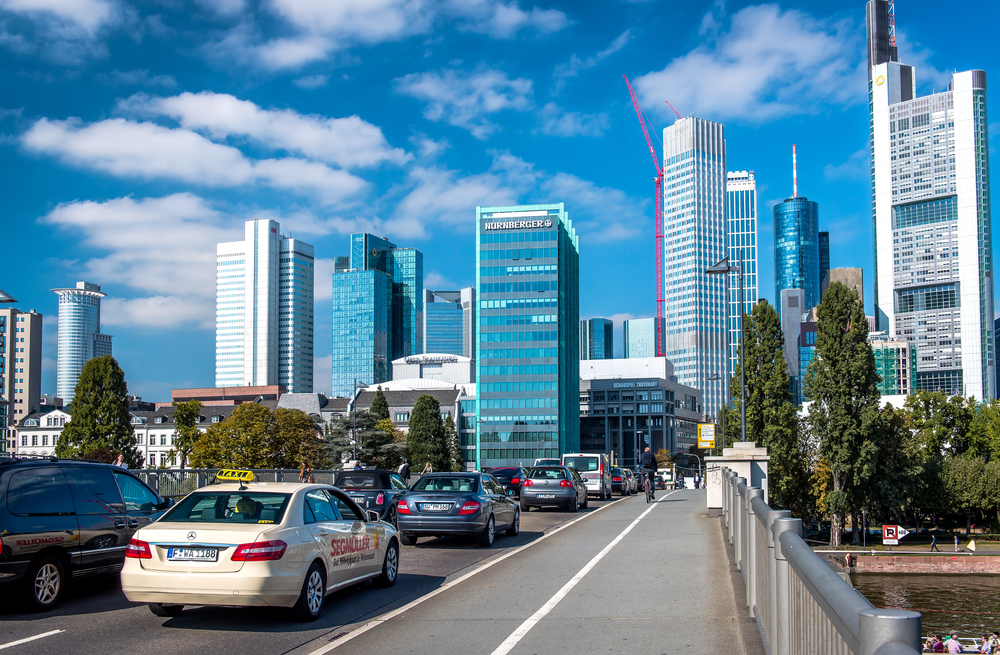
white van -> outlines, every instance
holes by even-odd
[[[577,453],[575,454],[563,454],[561,460],[563,465],[574,468],[579,472],[587,486],[588,494],[596,494],[602,500],[611,498],[612,492],[611,470],[608,454],[586,453]]]

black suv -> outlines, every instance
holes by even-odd
[[[363,469],[338,472],[333,485],[343,490],[364,510],[378,512],[380,520],[387,521],[395,526],[397,522],[397,501],[408,488],[397,473],[378,469]]]
[[[118,573],[123,565],[126,547],[135,532],[155,520],[173,503],[162,498],[126,469],[98,462],[50,458],[36,459],[0,457],[0,589],[19,583],[30,608],[47,611],[58,602],[68,578]]]

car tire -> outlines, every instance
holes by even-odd
[[[393,509],[390,509],[389,514],[386,520],[395,528],[398,530],[398,515],[394,507]]]
[[[292,608],[292,614],[298,620],[306,622],[317,620],[322,610],[325,598],[326,584],[326,579],[322,568],[318,562],[314,562],[307,571],[298,600]]]
[[[160,617],[175,617],[180,615],[185,605],[153,603],[147,603],[147,606],[154,615]]]
[[[487,523],[483,530],[480,534],[478,540],[479,545],[483,547],[490,547],[493,545],[495,538],[495,521],[493,516],[491,515],[488,519]]]
[[[523,500],[519,502],[519,507],[521,511],[525,513],[530,512],[531,507],[524,503],[524,501]]]
[[[580,506],[581,509],[587,509],[589,506],[589,497],[585,493],[583,502]]]
[[[505,534],[510,537],[514,537],[519,534],[520,514],[519,509],[515,509],[514,513],[514,517],[510,527],[506,530]]]
[[[579,503],[575,498],[572,502],[565,507],[565,510],[570,513],[576,513],[579,509]]]
[[[405,534],[400,534],[400,538],[403,545],[413,546],[417,544],[418,537],[414,536],[409,536]]]
[[[391,587],[395,584],[398,573],[399,563],[399,544],[394,540],[390,540],[389,544],[386,550],[386,555],[383,563],[382,572],[373,582],[376,587],[383,588],[387,588]]]
[[[31,563],[25,573],[24,578],[25,590],[30,609],[37,611],[48,611],[57,604],[64,590],[66,579],[63,564],[58,558],[52,555],[46,555]]]

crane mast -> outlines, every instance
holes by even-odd
[[[662,260],[663,256],[662,239],[662,196],[663,170],[658,156],[650,138],[646,125],[647,121],[634,91],[627,77],[623,75],[635,110],[652,158],[657,174],[655,180],[656,199],[655,204],[656,288],[656,295],[655,356],[660,357],[665,355],[663,329],[664,325],[663,314],[663,281]]]

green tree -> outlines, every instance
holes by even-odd
[[[225,421],[211,425],[203,436],[196,441],[191,456],[192,466],[200,468],[298,468],[301,463],[302,446],[305,441],[317,439],[315,423],[301,411],[283,409],[273,412],[267,407],[254,403],[245,403],[236,407],[231,417]]]
[[[390,417],[388,404],[380,385],[377,389],[375,397],[372,402],[369,411],[376,419],[377,421],[388,420]]]
[[[805,393],[813,400],[807,420],[814,439],[818,439],[821,454],[829,464],[833,488],[826,493],[825,500],[832,515],[830,546],[841,546],[841,531],[846,513],[860,508],[861,495],[874,471],[873,462],[877,459],[880,422],[878,381],[873,351],[867,342],[868,326],[863,305],[856,291],[836,281],[828,288],[817,311],[817,330],[815,355],[805,376]]]
[[[967,439],[975,414],[976,400],[954,396],[949,398],[942,392],[919,391],[908,397],[904,406],[911,418],[911,426],[918,438],[924,457],[949,456],[963,454],[967,448]]]
[[[448,445],[451,466],[450,470],[457,472],[466,470],[465,462],[462,453],[460,440],[452,417],[449,413],[444,422],[444,429],[445,439]]]
[[[420,471],[426,462],[430,462],[435,471],[451,471],[451,457],[440,412],[440,403],[432,396],[424,394],[418,398],[410,417],[407,438],[407,451],[415,469]]]
[[[322,441],[319,437],[321,427],[308,415],[300,410],[280,408],[275,411],[276,435],[273,442],[275,451],[273,456],[285,462],[291,462],[290,467],[297,468],[304,462],[309,464],[314,469],[324,469],[328,467],[328,463],[322,452]]]
[[[102,448],[123,454],[126,462],[130,468],[139,468],[143,465],[131,423],[128,393],[123,371],[111,355],[90,359],[84,366],[74,391],[74,398],[70,409],[71,419],[64,428],[55,449],[56,456],[71,458]]]
[[[357,434],[357,459],[365,464],[382,467],[387,457],[392,458],[392,451],[402,451],[406,448],[401,445],[383,450],[383,447],[397,442],[398,437],[393,433],[388,432],[383,424],[369,411],[359,411],[355,414],[349,414],[332,421],[323,445],[324,453],[334,466],[339,468],[346,461],[354,458],[355,450],[354,435]]]
[[[365,445],[366,452],[371,452],[370,463],[383,470],[393,471],[397,469],[404,459],[406,450],[405,435],[397,429],[391,420],[386,418],[378,421]]]
[[[168,459],[172,461],[176,456],[180,455],[180,468],[185,469],[188,458],[196,442],[203,434],[197,426],[203,404],[195,399],[187,401],[174,401],[172,404],[174,408],[173,421],[175,426],[173,444],[173,448],[168,455]]]
[[[946,493],[950,501],[952,510],[966,518],[966,534],[969,533],[971,523],[979,516],[994,514],[1000,504],[1000,462],[986,462],[983,458],[954,457],[945,461],[943,469],[943,479]]]

